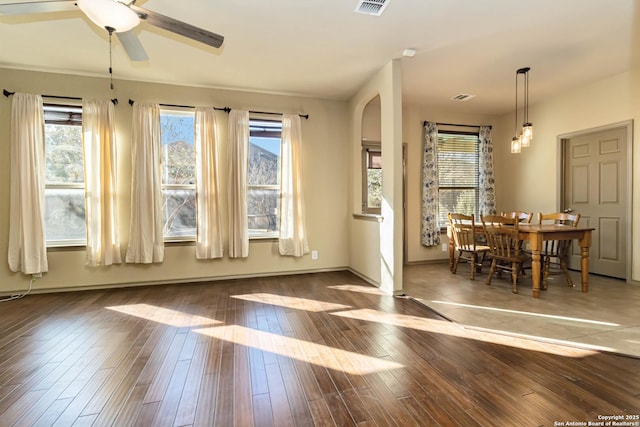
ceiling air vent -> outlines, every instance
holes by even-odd
[[[456,101],[466,101],[474,97],[475,97],[475,95],[465,94],[459,94],[452,97],[451,100]]]
[[[355,12],[360,13],[371,15],[380,16],[389,2],[391,0],[360,0],[355,9]]]

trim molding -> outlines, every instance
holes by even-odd
[[[370,221],[375,222],[379,222],[379,223],[383,222],[384,218],[380,215],[374,214],[368,214],[354,213],[353,216],[354,219]]]
[[[148,286],[210,282],[216,282],[228,280],[268,277],[272,277],[305,274],[319,273],[341,271],[350,271],[359,276],[348,267],[336,267],[334,268],[316,269],[289,271],[278,272],[260,273],[241,275],[233,275],[206,277],[177,279],[154,281],[146,281],[111,284],[104,284],[80,286],[68,287],[61,287],[41,289],[32,289],[29,294],[42,294],[68,292],[94,290],[100,290]],[[0,292],[0,297],[13,295],[17,292],[23,292],[23,290],[13,290]]]

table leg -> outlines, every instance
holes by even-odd
[[[455,244],[454,240],[453,235],[452,233],[448,233],[449,235],[449,242],[448,246],[449,256],[449,264],[450,270],[452,273],[453,269],[455,253]]]
[[[592,232],[589,230],[584,233],[583,237],[579,240],[581,251],[581,272],[582,292],[587,294],[588,290],[588,285],[589,263],[589,252],[591,244],[591,236]]]
[[[542,247],[542,238],[536,233],[530,233],[529,238],[529,242],[532,253],[532,276],[533,298],[539,298],[540,285],[541,273],[541,257],[540,255]]]

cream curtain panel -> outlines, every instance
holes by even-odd
[[[160,110],[157,104],[142,104],[136,102],[133,107],[132,132],[131,217],[129,243],[126,254],[126,263],[151,263],[163,261],[164,251],[162,211],[161,172],[161,151]]]
[[[309,252],[309,247],[306,233],[304,200],[302,186],[302,152],[301,123],[299,115],[283,115],[282,123],[281,166],[281,202],[279,236],[279,254],[299,257]]]
[[[10,180],[10,205],[8,259],[9,266],[12,271],[28,274],[44,273],[48,271],[48,267],[43,215],[45,180],[44,147],[44,118],[42,98],[40,95],[14,93],[11,110],[11,157]]]
[[[204,108],[198,107],[195,112],[194,138],[196,162],[196,200],[197,220],[196,259],[208,259],[219,258],[223,256],[223,247],[221,223],[219,207],[219,199],[218,158],[215,113],[212,108]]]
[[[229,227],[229,256],[233,258],[248,257],[249,251],[248,220],[248,212],[247,197],[248,189],[247,184],[249,140],[250,133],[249,126],[249,111],[232,110],[229,115],[228,136],[229,140],[228,155],[229,172],[228,183]]]
[[[82,109],[82,136],[84,155],[85,185],[85,200],[87,239],[86,250],[86,264],[90,266],[103,266],[121,263],[121,255],[117,223],[116,190],[116,150],[114,112],[114,104],[108,100],[83,100]]]

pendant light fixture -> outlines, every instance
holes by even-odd
[[[529,100],[529,89],[528,74],[530,70],[530,67],[525,67],[517,70],[516,75],[515,102],[515,135],[511,142],[511,153],[520,153],[523,147],[529,147],[533,136],[533,129],[528,116],[529,108],[528,104]],[[523,116],[522,133],[518,135],[518,77],[521,73],[524,77],[524,85],[523,95],[524,101]]]
[[[521,152],[521,138],[518,134],[518,75],[519,69],[516,74],[515,87],[515,110],[514,125],[515,123],[514,130],[515,134],[511,142],[511,153],[516,154]]]
[[[522,147],[529,147],[531,141],[533,137],[533,128],[528,116],[529,112],[529,74],[530,68],[526,67],[518,70],[517,73],[524,74],[524,121],[522,127],[522,134],[521,139]]]

